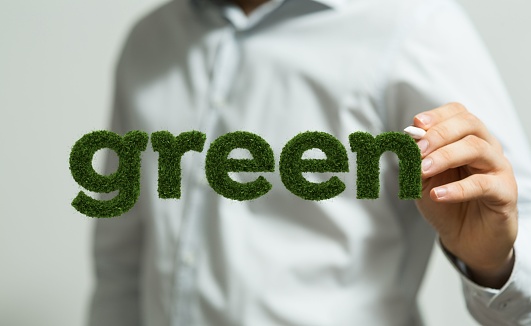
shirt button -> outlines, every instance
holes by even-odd
[[[189,251],[186,251],[182,253],[182,260],[185,265],[192,266],[195,264],[195,257],[193,253]]]
[[[212,106],[216,108],[225,108],[227,105],[227,103],[223,98],[219,97],[214,97],[211,102]]]
[[[498,307],[500,310],[504,310],[509,304],[510,300],[508,300],[501,302],[498,306]]]
[[[196,184],[202,186],[202,187],[209,186],[208,180],[206,179],[206,175],[203,173],[197,173],[195,176],[195,180]]]

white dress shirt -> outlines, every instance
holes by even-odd
[[[158,154],[149,147],[142,155],[141,195],[135,207],[124,216],[96,221],[95,248],[97,283],[90,315],[90,326],[173,326],[177,325],[222,326],[421,325],[416,299],[436,234],[416,209],[413,201],[398,200],[397,157],[386,152],[381,159],[381,198],[374,200],[356,200],[355,154],[348,150],[348,134],[362,130],[376,135],[386,131],[399,131],[411,124],[414,114],[458,100],[489,126],[490,130],[502,143],[516,173],[519,186],[520,232],[515,246],[516,260],[511,278],[500,291],[475,285],[462,270],[463,290],[471,314],[484,325],[531,325],[531,269],[530,246],[531,196],[531,155],[515,113],[489,56],[462,9],[450,0],[271,0],[246,16],[237,6],[206,0],[169,2],[139,21],[128,38],[117,66],[113,130],[121,134],[131,130],[180,132],[198,130],[208,135],[203,152],[187,152],[183,157],[181,199],[159,199],[157,192]],[[306,201],[290,193],[279,180],[278,163],[281,149],[295,134],[306,131],[323,131],[335,136],[349,152],[349,172],[336,174],[348,188],[337,197],[322,201]],[[234,180],[251,181],[261,174],[274,186],[266,195],[251,201],[236,201],[224,198],[212,190],[205,177],[204,160],[211,141],[224,134],[241,130],[258,134],[270,144],[275,154],[275,173],[231,173]],[[332,174],[306,174],[307,179],[316,182],[326,181]],[[234,157],[245,157],[245,151],[237,151]],[[307,154],[319,158],[317,150]]]

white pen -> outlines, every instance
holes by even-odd
[[[412,126],[409,126],[404,129],[404,132],[409,135],[413,138],[415,139],[419,139],[423,137],[426,133],[426,131],[420,128]]]

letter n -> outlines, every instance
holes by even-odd
[[[401,199],[416,199],[421,198],[422,190],[421,167],[421,153],[416,143],[410,136],[397,132],[389,132],[383,133],[374,137],[370,134],[366,132],[357,132],[350,134],[349,139],[351,150],[357,153],[357,199],[375,199],[379,197],[379,190],[380,186],[379,179],[380,168],[379,163],[381,155],[386,151],[394,152],[398,156],[399,162],[399,192],[398,197]]]

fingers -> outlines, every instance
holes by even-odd
[[[459,103],[449,103],[447,104],[435,109],[418,114],[415,118],[415,125],[424,129],[430,128],[432,126],[453,116],[467,111],[465,107]]]
[[[482,174],[474,174],[464,179],[438,187],[433,188],[430,192],[430,196],[435,202],[456,203],[470,201],[478,199],[485,201],[489,201],[493,204],[500,206],[506,205],[514,201],[514,193],[516,185],[510,178],[505,178],[501,176]]]
[[[424,180],[435,178],[440,186],[431,189],[430,196],[434,201],[451,203],[464,202],[479,199],[486,200],[492,203],[508,203],[515,199],[516,189],[516,183],[512,174],[512,169],[510,164],[503,154],[502,146],[489,132],[485,125],[462,105],[458,103],[450,103],[438,108],[418,114],[414,119],[414,126],[427,130],[426,134],[417,142],[422,154],[422,176]],[[447,184],[440,184],[444,182],[456,180]]]
[[[458,103],[450,103],[436,109],[418,114],[414,119],[414,125],[427,131],[426,135],[418,142],[419,147],[423,156],[425,156],[441,147],[459,140],[469,135],[473,135],[484,140],[497,150],[501,151],[501,147],[499,143],[489,132],[483,123],[471,113],[467,111],[465,107]]]
[[[463,166],[468,166],[471,173],[496,173],[503,170],[507,167],[505,158],[498,153],[489,143],[478,137],[469,135],[457,141],[442,147],[434,151],[424,158],[422,162],[422,174],[423,178],[428,178],[453,168],[457,168]]]

